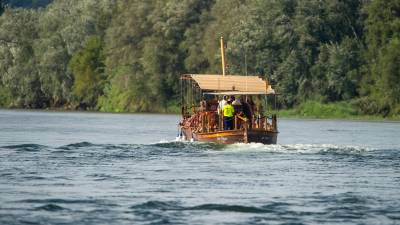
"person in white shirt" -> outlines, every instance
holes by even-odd
[[[227,104],[227,97],[226,95],[222,97],[224,98],[223,99],[219,101],[218,108],[218,114],[222,114],[223,107]]]

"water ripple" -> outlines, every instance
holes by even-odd
[[[46,149],[46,146],[35,144],[20,144],[18,145],[14,145],[4,146],[0,147],[0,148],[14,150],[18,151],[35,152],[39,151],[43,149]]]
[[[130,208],[141,211],[148,210],[176,211],[212,211],[229,212],[252,213],[271,213],[275,212],[282,211],[290,205],[286,203],[276,202],[266,205],[260,207],[240,205],[220,204],[215,204],[211,203],[185,207],[176,202],[151,201],[147,201],[147,202],[135,205]]]
[[[80,199],[24,199],[17,202],[24,203],[34,203],[51,204],[99,204],[103,203],[102,201],[98,200]]]
[[[35,210],[41,210],[53,212],[65,210],[67,209],[56,204],[46,204],[35,208],[33,209]]]

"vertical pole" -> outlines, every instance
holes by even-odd
[[[190,99],[189,90],[189,86],[190,80],[185,80],[185,87],[186,101],[186,105],[188,108],[189,110],[190,104]]]
[[[245,64],[245,75],[247,76],[248,75],[247,66],[247,52],[245,49],[245,58],[244,56],[245,62],[244,61]]]
[[[224,120],[223,111],[220,116],[220,130],[224,130],[225,129],[224,124]]]
[[[267,116],[265,116],[263,126],[265,131],[266,129],[267,131],[267,126],[268,128],[267,123],[268,125],[267,120]]]
[[[225,62],[225,53],[224,40],[223,36],[221,36],[220,41],[221,54],[222,64],[222,73],[224,77],[225,75],[225,71],[226,67]]]
[[[206,132],[210,132],[210,128],[209,113],[207,112],[205,112],[206,118],[207,119],[206,124]]]
[[[185,113],[184,106],[185,108],[184,100],[183,85],[183,77],[181,77],[180,80],[180,97],[181,109],[181,113],[183,120],[184,118]]]
[[[234,129],[237,130],[237,129],[238,125],[237,127],[238,123],[237,125],[238,122],[236,114],[234,117],[234,121],[235,125],[234,123]]]
[[[265,114],[267,118],[268,112],[268,95],[267,94],[264,96],[265,100]]]

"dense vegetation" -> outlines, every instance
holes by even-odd
[[[89,0],[85,1],[71,0],[56,0],[43,9],[9,8],[1,9],[0,26],[0,105],[7,107],[38,108],[56,107],[110,111],[143,111],[164,112],[176,110],[179,97],[179,75],[183,73],[220,73],[219,37],[222,32],[227,40],[227,53],[230,74],[258,74],[270,80],[282,94],[279,105],[284,108],[296,107],[305,102],[332,103],[344,102],[360,113],[390,116],[400,114],[400,0],[270,0]]]

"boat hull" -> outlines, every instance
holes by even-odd
[[[278,132],[268,131],[262,129],[240,130],[228,130],[212,132],[203,133],[199,133],[193,132],[189,129],[182,129],[183,132],[187,140],[199,141],[204,142],[212,142],[222,144],[245,143],[254,143],[273,144],[277,144],[277,138]]]

